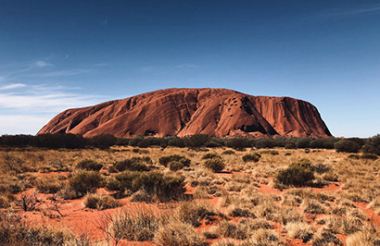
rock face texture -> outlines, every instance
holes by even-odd
[[[74,109],[69,109],[59,114],[40,130],[38,134],[51,133],[66,133],[81,134],[86,137],[90,137],[103,134],[111,134],[117,137],[129,138],[137,135],[161,137],[168,136],[176,136],[183,137],[188,135],[201,134],[218,137],[235,137],[239,136],[258,137],[329,137],[331,134],[321,117],[316,107],[307,102],[287,97],[275,97],[253,96],[226,89],[206,89],[167,89],[146,93],[120,100],[111,101],[89,107]]]

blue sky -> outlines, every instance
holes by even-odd
[[[86,106],[109,100],[123,98],[150,91],[167,88],[206,87],[231,89],[254,95],[277,96],[288,96],[309,101],[317,107],[333,135],[349,137],[368,137],[379,133],[380,123],[379,109],[380,103],[380,3],[376,1],[325,0],[305,1],[190,0],[173,1],[157,0],[153,1],[49,0],[0,0],[0,134],[35,133],[54,115],[67,108]]]

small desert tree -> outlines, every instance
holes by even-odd
[[[377,135],[372,137],[367,140],[363,147],[363,152],[368,153],[380,155],[380,134]]]

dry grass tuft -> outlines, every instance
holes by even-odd
[[[312,246],[324,246],[328,245],[335,246],[343,246],[343,243],[329,230],[324,229],[326,228],[321,228],[321,229],[317,231],[317,232],[313,237],[312,241],[311,242]]]
[[[312,214],[324,214],[328,213],[330,209],[328,207],[321,203],[316,200],[312,199],[306,199],[302,202],[301,207],[304,211],[304,212]]]
[[[149,241],[153,240],[155,232],[157,231],[162,220],[161,216],[156,213],[153,209],[147,206],[130,206],[125,208],[120,212],[113,215],[108,230],[111,234],[113,238],[125,239],[135,241]]]
[[[155,244],[159,246],[172,246],[176,245],[187,246],[205,246],[209,244],[205,240],[204,236],[194,231],[193,227],[189,224],[179,221],[173,221],[168,222],[170,223],[161,226],[155,234],[154,239]]]
[[[183,202],[176,208],[175,212],[175,216],[178,220],[190,225],[195,226],[199,226],[201,220],[205,219],[210,219],[212,220],[211,216],[221,215],[208,203],[202,202]]]
[[[85,196],[84,203],[85,207],[89,208],[94,209],[102,210],[107,209],[119,207],[120,205],[119,201],[112,197],[108,195],[104,195],[94,194],[89,193]]]
[[[370,228],[366,227],[366,228],[351,235],[347,238],[346,243],[347,246],[361,246],[376,245],[380,245],[380,233],[373,228]]]
[[[293,238],[300,239],[305,243],[311,240],[316,230],[315,228],[306,223],[302,222],[301,223],[295,222],[289,222],[285,227],[286,230],[288,235]]]

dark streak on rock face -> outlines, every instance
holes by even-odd
[[[63,132],[68,133],[81,134],[86,137],[90,137],[102,134],[111,134],[118,137],[132,137],[138,134],[142,135],[159,137],[168,136],[177,136],[181,137],[200,133],[215,137],[238,136],[259,137],[270,136],[293,137],[329,137],[331,134],[314,106],[307,102],[287,97],[271,97],[253,96],[226,89],[168,89],[151,92],[124,99],[107,102],[90,107],[66,110],[55,117],[37,134]]]

